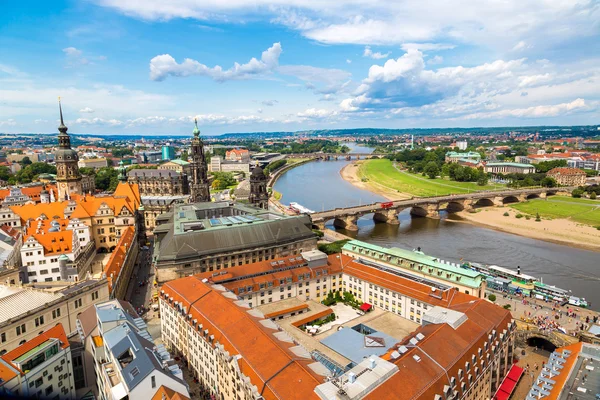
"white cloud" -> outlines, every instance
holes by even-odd
[[[427,61],[427,64],[430,65],[434,65],[441,64],[443,61],[443,57],[438,55],[435,56]]]
[[[3,126],[16,126],[17,124],[17,123],[14,119],[10,118],[11,119],[4,120],[0,120],[0,127]]]
[[[76,125],[99,125],[116,126],[120,126],[124,125],[123,121],[115,119],[93,118],[78,118],[72,122]],[[70,123],[71,121],[66,122]]]
[[[353,63],[352,62],[352,60],[348,59],[346,59],[346,63],[349,64]]]
[[[279,58],[282,52],[282,48],[280,43],[274,43],[271,47],[263,52],[260,60],[253,58],[245,64],[240,64],[236,62],[233,67],[227,70],[223,70],[221,66],[217,65],[211,68],[195,60],[187,58],[180,65],[171,55],[167,54],[156,56],[150,61],[150,79],[157,81],[163,81],[167,76],[184,77],[195,75],[207,76],[219,82],[237,79],[247,79],[253,77],[260,77],[272,72],[278,65]]]
[[[469,114],[460,118],[461,119],[487,119],[510,118],[538,118],[562,116],[577,111],[583,111],[591,109],[586,104],[585,99],[579,98],[568,103],[564,103],[553,105],[542,105],[516,109],[508,109],[484,113],[479,113]]]
[[[404,51],[413,50],[418,50],[423,52],[428,51],[450,50],[455,48],[457,46],[453,44],[437,43],[404,43],[400,46]]]
[[[82,51],[74,47],[66,47],[68,48],[64,48],[63,51],[67,56],[70,56],[77,57],[82,55]]]
[[[512,51],[519,52],[517,51],[521,51],[532,48],[533,46],[527,44],[525,41],[521,40],[512,48]]]
[[[331,118],[337,116],[338,112],[334,110],[319,109],[311,108],[304,111],[296,113],[298,117],[302,120],[315,120],[315,119],[319,120]]]
[[[265,106],[273,106],[279,102],[276,100],[264,100],[260,103],[263,104]]]
[[[306,65],[282,65],[277,70],[280,74],[293,76],[303,81],[306,88],[312,90],[317,94],[330,94],[339,93],[345,90],[350,84],[351,74],[345,70],[337,69],[323,68]]]
[[[370,47],[371,46],[366,46],[363,53],[363,57],[367,57],[375,59],[381,59],[389,57],[390,53],[392,52],[383,53],[377,52],[373,52]]]
[[[94,109],[93,109],[89,107],[87,107],[80,109],[79,112],[82,113],[94,113]]]

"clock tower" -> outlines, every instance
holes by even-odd
[[[78,155],[76,151],[71,149],[70,138],[67,132],[68,128],[64,125],[61,102],[59,97],[60,124],[58,128],[59,133],[58,138],[58,149],[55,153],[55,160],[57,171],[57,177],[58,201],[63,201],[71,198],[71,194],[83,194],[82,185],[82,179],[78,165]]]

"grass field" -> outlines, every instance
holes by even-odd
[[[361,179],[365,178],[372,182],[382,185],[402,193],[405,193],[420,197],[466,193],[475,191],[501,189],[503,185],[495,185],[480,186],[473,182],[458,182],[440,178],[430,179],[419,174],[413,174],[406,172],[399,171],[395,168],[390,160],[384,159],[369,160],[361,164],[359,174]]]
[[[538,212],[542,218],[548,218],[552,219],[559,218],[569,218],[576,222],[596,226],[600,226],[600,201],[557,196],[555,197],[550,197],[546,200],[541,199],[537,199],[521,203],[511,204],[511,207],[523,213],[535,216]]]

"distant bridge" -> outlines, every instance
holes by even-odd
[[[351,153],[320,153],[304,153],[286,154],[286,158],[307,158],[325,160],[325,161],[332,160],[339,160],[366,159],[383,158],[389,154],[385,153],[363,153],[359,152]]]
[[[399,224],[398,213],[405,209],[410,209],[412,215],[435,218],[439,217],[439,211],[443,210],[451,213],[483,207],[500,206],[536,198],[543,198],[560,193],[569,193],[578,187],[562,187],[560,188],[544,188],[473,192],[473,193],[409,199],[374,203],[366,205],[348,207],[313,213],[311,217],[314,224],[322,230],[328,221],[333,220],[334,226],[352,231],[358,231],[357,221],[361,216],[373,213],[373,220],[393,224]]]
[[[542,339],[547,341],[557,348],[573,344],[579,342],[579,338],[565,334],[556,330],[542,330],[535,325],[521,320],[515,320],[517,325],[517,331],[516,340],[518,345],[525,347],[531,339]]]

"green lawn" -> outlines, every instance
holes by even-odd
[[[594,200],[555,196],[556,197],[550,197],[546,200],[541,199],[537,199],[525,202],[509,205],[513,208],[523,213],[529,214],[535,216],[538,212],[542,218],[569,218],[574,221],[585,224],[597,226],[600,225],[600,201],[594,201]]]
[[[480,186],[473,182],[458,182],[440,178],[430,179],[419,174],[414,174],[399,171],[395,168],[390,160],[384,159],[378,159],[376,160],[369,160],[362,163],[359,171],[360,177],[387,187],[402,193],[411,194],[415,196],[422,197],[441,195],[466,193],[475,191],[501,189],[504,185],[494,185]]]

